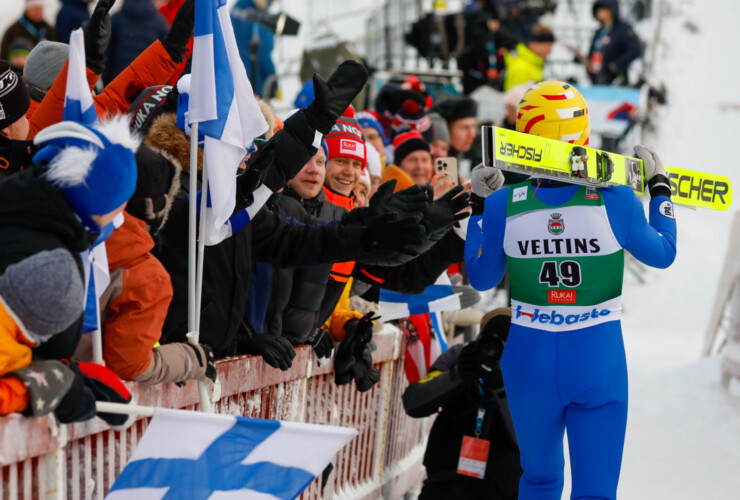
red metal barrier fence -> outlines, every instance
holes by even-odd
[[[335,386],[331,365],[318,368],[310,348],[299,348],[291,370],[284,372],[268,367],[260,357],[240,356],[217,362],[220,386],[211,393],[215,413],[355,427],[360,434],[337,454],[328,484],[322,493],[318,480],[303,493],[302,499],[397,499],[420,482],[423,472],[421,463],[427,432],[427,421],[408,418],[402,408],[401,395],[406,385],[403,367],[403,335],[388,324],[383,332],[374,337],[379,349],[372,356],[381,373],[380,383],[367,393],[359,393],[353,384]],[[100,419],[72,425],[59,425],[52,416],[33,419],[12,415],[0,419],[0,500],[41,499],[55,500],[102,499],[130,457],[149,422],[149,418],[140,418],[132,427],[121,432],[113,431]],[[169,383],[151,387],[132,383],[128,385],[140,405],[198,410],[198,384],[191,382],[182,388]]]

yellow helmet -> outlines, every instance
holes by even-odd
[[[585,100],[576,88],[564,82],[550,80],[536,84],[525,93],[519,104],[516,125],[517,131],[567,142],[580,145],[589,145],[590,121]]]

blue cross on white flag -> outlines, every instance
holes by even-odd
[[[224,238],[218,236],[233,211],[236,193],[235,177],[239,166],[247,154],[247,150],[255,138],[266,131],[268,126],[255,98],[237,47],[227,5],[227,0],[196,0],[194,35],[189,106],[187,119],[190,124],[199,123],[199,134],[205,135],[204,156],[208,171],[208,180],[211,206],[207,213],[206,244],[214,244]]]
[[[63,116],[63,120],[76,122],[91,125],[97,122],[98,118],[93,99],[86,77],[86,62],[83,32],[81,28],[72,32],[70,38],[67,80]]]
[[[70,39],[67,80],[63,113],[63,120],[93,125],[99,122],[93,99],[86,77],[86,61],[83,29],[78,29],[72,32]],[[90,250],[81,253],[82,262],[86,280],[86,295],[83,332],[88,333],[99,329],[98,300],[110,282],[107,254],[104,241],[123,221],[123,215],[119,214],[114,221],[101,231],[101,235]]]
[[[157,409],[153,418],[130,460],[106,497],[107,500],[137,499],[146,500],[287,499],[294,499],[319,476],[337,452],[358,433],[355,429],[330,426],[268,420],[177,410]]]
[[[424,313],[437,312],[461,309],[460,301],[451,284],[449,277],[446,272],[440,275],[435,284],[429,286],[420,294],[404,294],[381,289],[379,301],[379,315],[386,321]]]

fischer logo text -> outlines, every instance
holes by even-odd
[[[499,154],[503,156],[515,157],[519,159],[531,160],[539,162],[542,158],[542,151],[538,150],[533,147],[520,146],[505,142],[502,142],[500,147]]]

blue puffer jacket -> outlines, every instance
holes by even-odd
[[[68,44],[70,39],[71,32],[78,28],[82,27],[87,24],[90,18],[88,7],[89,3],[84,0],[61,0],[62,5],[57,15],[56,22],[56,28],[59,39],[59,41]]]
[[[271,58],[271,54],[274,47],[274,36],[270,30],[257,23],[248,22],[243,19],[244,11],[248,9],[263,10],[256,6],[254,0],[238,0],[231,13],[231,18],[240,55],[255,93],[262,95],[263,87],[266,78],[275,74],[275,67]],[[256,75],[250,62],[250,44],[255,28],[260,41],[257,57]]]
[[[155,41],[164,39],[168,31],[168,26],[166,21],[159,13],[152,0],[125,0],[120,11],[112,16],[112,35],[108,50],[108,60],[103,76],[106,84],[110,82],[150,45]]]
[[[601,27],[594,35],[589,53],[589,60],[597,49],[597,42],[601,40],[602,65],[600,72],[590,74],[591,79],[597,84],[609,84],[618,77],[626,81],[625,75],[630,64],[641,55],[642,44],[630,25],[620,19],[619,5],[617,0],[596,0],[593,5],[593,14],[599,7],[605,7],[612,11],[614,21],[611,27]]]

